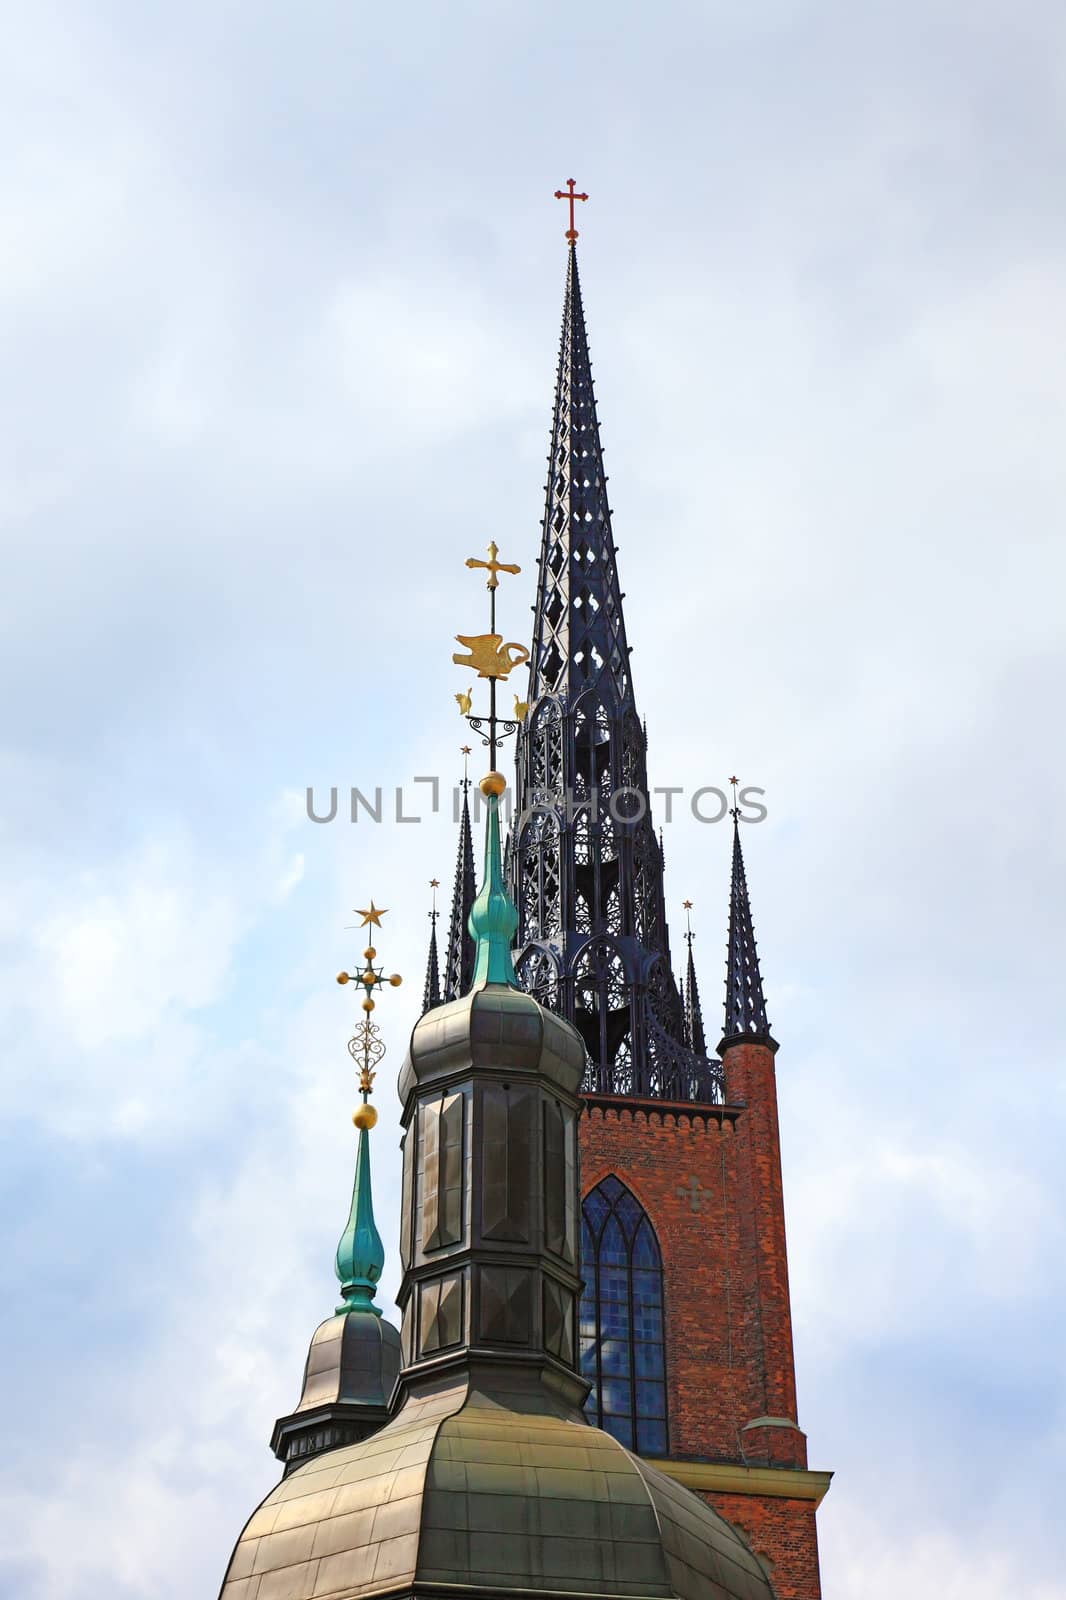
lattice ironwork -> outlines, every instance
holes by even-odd
[[[520,960],[516,973],[520,986],[547,1009],[557,1011],[559,1004],[559,968],[551,953],[547,950],[532,948]]]

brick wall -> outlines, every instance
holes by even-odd
[[[743,1532],[752,1548],[762,1559],[779,1600],[820,1600],[820,1585],[815,1507],[811,1501],[750,1495],[706,1493],[701,1497]]]
[[[775,1467],[807,1467],[805,1437],[795,1425],[796,1401],[773,1053],[763,1045],[744,1043],[724,1052],[729,1106],[696,1108],[588,1103],[580,1123],[581,1193],[612,1172],[633,1191],[655,1226],[663,1257],[670,1457],[681,1459]],[[767,1561],[780,1600],[818,1600],[820,1592],[813,1501],[746,1494],[707,1494],[707,1500],[746,1532],[755,1550]]]

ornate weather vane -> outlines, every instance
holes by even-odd
[[[691,926],[691,910],[694,903],[687,899],[681,903],[686,912],[686,930],[685,939],[690,948],[694,936]]]
[[[575,180],[571,177],[567,182],[567,190],[555,190],[555,198],[567,200],[569,204],[569,226],[565,235],[571,246],[579,235],[575,225],[575,213],[574,209],[576,201],[587,201],[589,197],[587,193],[577,193]]]
[[[490,698],[487,735],[484,730],[486,720],[482,714],[472,712],[473,687],[455,696],[461,713],[481,736],[484,744],[488,745],[494,770],[496,752],[504,738],[514,733],[528,710],[528,702],[520,701],[515,694],[513,718],[497,718],[496,690],[497,682],[506,680],[512,670],[528,661],[530,651],[521,644],[504,641],[496,626],[496,595],[500,571],[515,575],[522,570],[517,564],[498,561],[498,546],[493,540],[488,547],[488,561],[471,557],[465,563],[468,568],[487,570],[489,576],[486,584],[490,598],[490,633],[476,636],[456,635],[456,641],[465,647],[466,654],[453,653],[452,660],[458,665],[473,669],[479,678],[489,680]]]
[[[733,789],[733,805],[729,813],[735,823],[739,821],[739,809],[737,803],[737,786],[739,781],[736,776],[732,776],[729,781]]]
[[[377,1112],[368,1102],[378,1066],[386,1050],[378,1027],[372,1020],[375,1003],[373,992],[387,985],[397,987],[403,982],[399,973],[386,977],[382,968],[373,966],[377,952],[373,945],[368,945],[363,953],[365,967],[353,973],[342,971],[337,974],[336,983],[344,985],[353,980],[362,986],[364,994],[361,1004],[365,1016],[348,1043],[349,1053],[360,1068],[359,1090],[362,1096],[362,1103],[353,1114],[353,1122],[358,1129],[372,1128],[377,1120]],[[355,908],[363,920],[357,927],[381,927],[381,917],[386,914],[386,908],[377,908],[371,898],[368,908]]]

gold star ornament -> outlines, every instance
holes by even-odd
[[[381,927],[381,917],[387,913],[387,908],[376,908],[372,898],[368,909],[355,908],[355,914],[360,915],[363,920],[359,926],[364,927],[368,925]]]

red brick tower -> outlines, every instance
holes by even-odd
[[[780,1600],[818,1600],[820,1589],[815,1513],[832,1475],[807,1469],[806,1437],[798,1427],[775,1077],[776,1044],[768,1028],[739,834],[739,818],[735,810],[725,1031],[720,1046],[725,1091],[719,1104],[689,1104],[623,1096],[588,1096],[580,1130],[582,1190],[587,1197],[606,1179],[624,1183],[654,1228],[660,1249],[667,1409],[667,1448],[658,1465],[702,1495],[744,1533],[764,1562]],[[700,1015],[691,946],[685,993],[686,1013]]]

